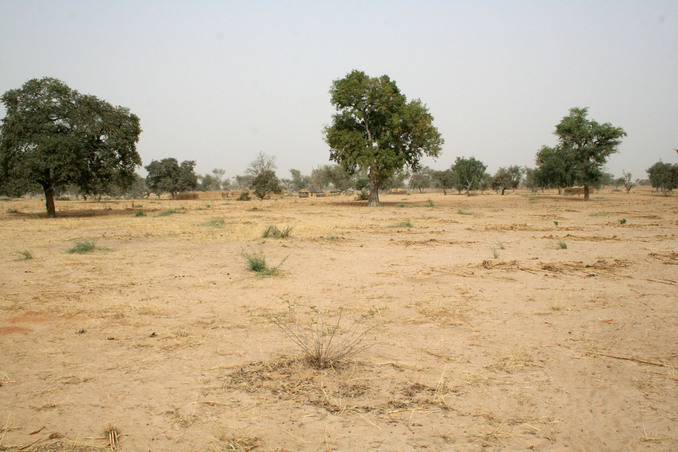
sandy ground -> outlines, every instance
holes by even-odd
[[[326,450],[494,450],[678,450],[678,198],[635,189],[629,194],[607,190],[593,195],[590,202],[553,193],[463,196],[435,194],[382,195],[383,207],[369,209],[347,197],[240,201],[233,200],[80,202],[57,201],[58,219],[45,219],[41,200],[0,200],[0,450],[137,451]],[[301,359],[300,349],[270,318],[286,313],[292,302],[303,332],[312,327],[309,306],[315,306],[330,321],[343,312],[341,327],[369,328],[361,342],[370,348],[328,369],[316,369]],[[248,271],[242,252],[263,253],[272,266],[284,261],[276,276],[262,277]],[[289,238],[261,238],[268,225],[294,226]],[[81,240],[92,240],[99,249],[85,255],[66,252]],[[359,324],[353,323],[374,307],[379,313]]]

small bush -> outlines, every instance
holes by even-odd
[[[406,220],[390,226],[388,227],[395,228],[411,228],[414,226],[413,225],[410,220]]]
[[[263,238],[273,237],[278,238],[287,238],[291,235],[291,231],[295,228],[291,226],[287,226],[281,231],[276,225],[269,225],[262,235]]]
[[[93,252],[102,249],[95,246],[94,242],[90,240],[84,240],[82,241],[76,241],[73,247],[66,251],[70,254],[84,254]]]
[[[250,191],[243,191],[237,199],[239,201],[247,201],[251,200],[251,198],[249,192]]]
[[[366,190],[362,190],[356,194],[355,200],[362,201],[369,200],[369,192]]]
[[[221,228],[225,227],[225,220],[222,218],[217,217],[209,220],[203,223],[202,225],[206,227],[217,228]]]
[[[20,259],[23,260],[29,260],[33,259],[33,258],[32,254],[28,251],[25,250],[18,253],[20,255]]]
[[[248,253],[244,251],[241,254],[245,260],[249,270],[256,273],[261,276],[273,276],[277,274],[280,268],[289,256],[284,258],[276,267],[269,267],[266,262],[266,258],[263,252]]]
[[[406,207],[404,203],[401,203],[396,206],[397,207],[402,208]]]
[[[564,241],[558,241],[557,244],[558,248],[561,249],[567,249],[568,247],[567,243]]]
[[[554,220],[554,224],[556,227],[559,226],[559,222]]]
[[[430,207],[434,207],[434,204],[432,200],[430,198],[427,202],[427,206]]]
[[[146,213],[142,210],[136,210],[134,214],[132,215],[135,217],[145,217],[146,215]]]
[[[344,322],[344,312],[342,308],[333,319],[327,311],[322,311],[314,306],[308,307],[309,312],[303,319],[299,316],[296,305],[288,303],[288,311],[284,314],[272,318],[273,322],[301,349],[304,358],[309,365],[316,368],[327,368],[337,365],[341,361],[351,357],[371,347],[372,343],[366,343],[367,335],[377,327],[377,325],[367,325],[367,321],[373,319],[379,310],[373,309],[351,321]]]
[[[619,220],[618,220],[621,225],[622,225],[626,224],[627,220],[624,218]]]

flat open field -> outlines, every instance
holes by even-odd
[[[381,195],[382,207],[369,209],[347,197],[238,201],[233,200],[80,202],[57,201],[58,219],[45,219],[42,200],[0,200],[0,451],[111,450],[109,442],[122,451],[342,450],[476,450],[481,449],[678,450],[678,198],[635,189],[629,194],[607,190],[593,195],[590,202],[553,193],[463,196],[435,194]],[[373,327],[362,339],[370,348],[333,368],[317,370],[300,359],[300,350],[270,318],[287,312],[288,301],[303,315],[314,305],[332,319],[343,309],[343,326],[376,307],[380,311],[358,327]],[[248,270],[242,252],[262,252],[273,266],[285,259],[276,276],[262,277]],[[268,225],[294,226],[289,238],[261,238]],[[99,249],[87,254],[68,254],[76,241],[91,240]]]

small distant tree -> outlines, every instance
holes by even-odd
[[[240,190],[247,190],[251,188],[254,177],[249,174],[245,174],[247,175],[236,175],[234,185]]]
[[[678,188],[678,164],[670,164],[659,161],[647,169],[650,184],[655,188],[662,191],[664,193],[670,193],[673,189]]]
[[[180,166],[175,158],[167,158],[159,161],[153,161],[145,167],[148,173],[146,180],[146,184],[150,192],[159,196],[163,193],[170,193],[173,199],[177,199],[177,193],[196,189],[197,185],[197,176],[194,171],[196,161],[183,161]]]
[[[519,186],[522,179],[523,170],[519,166],[515,165],[507,168],[502,167],[497,170],[491,181],[492,188],[503,195],[504,195],[506,189],[515,189]]]
[[[251,186],[254,190],[254,194],[261,199],[263,199],[273,193],[282,193],[282,188],[280,182],[275,173],[276,166],[275,161],[275,157],[266,155],[261,151],[251,163],[247,171],[252,178]]]
[[[623,169],[622,171],[623,177],[621,178],[622,180],[622,184],[623,184],[625,188],[627,193],[629,193],[631,189],[637,185],[637,184],[632,181],[632,174],[630,173],[626,173]]]
[[[252,182],[252,186],[254,190],[254,193],[258,198],[263,199],[267,197],[272,193],[278,194],[282,192],[282,188],[274,170],[268,169],[262,171],[253,178]]]
[[[431,171],[431,182],[433,187],[439,189],[443,190],[444,195],[447,195],[447,190],[455,187],[456,182],[455,175],[451,169],[445,170],[437,170]]]
[[[334,81],[330,91],[332,104],[338,112],[332,117],[332,124],[325,129],[325,138],[330,147],[330,159],[338,163],[350,174],[360,171],[365,171],[369,184],[369,196],[368,205],[373,207],[379,204],[378,190],[399,170],[409,167],[414,171],[418,169],[420,160],[423,155],[436,157],[440,154],[443,140],[439,132],[433,125],[433,118],[424,104],[418,99],[408,102],[405,95],[401,93],[395,82],[385,75],[373,78],[360,71],[354,70],[342,79]]]
[[[587,118],[588,108],[571,108],[568,116],[564,117],[556,127],[555,133],[558,137],[559,145],[574,161],[578,180],[584,185],[584,200],[588,201],[590,197],[590,186],[598,184],[603,178],[603,166],[611,154],[616,153],[623,137],[628,134],[621,128],[615,127],[609,123],[600,124]]]
[[[389,178],[383,183],[382,188],[387,189],[401,189],[405,187],[405,181],[410,178],[410,173],[404,169],[397,171]]]
[[[301,190],[308,188],[310,181],[310,176],[302,175],[300,171],[296,169],[291,169],[290,172],[292,176],[291,185],[291,189],[296,191]]]
[[[354,185],[354,178],[351,173],[346,171],[342,166],[336,164],[332,165],[327,165],[322,168],[325,174],[325,178],[332,186],[336,190],[342,192],[350,188]]]
[[[538,168],[532,168],[526,167],[523,169],[525,176],[523,182],[524,186],[531,190],[533,193],[538,191],[538,189],[541,186],[539,182],[540,176]]]
[[[464,189],[467,196],[470,191],[480,188],[481,182],[485,176],[486,165],[473,157],[468,158],[462,157],[457,157],[454,164],[451,169],[454,174],[455,186],[460,194]]]
[[[424,189],[430,188],[432,183],[431,172],[430,168],[424,168],[419,171],[413,173],[411,176],[408,184],[410,189],[415,190],[419,190],[420,194]]]

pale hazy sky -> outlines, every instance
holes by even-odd
[[[554,127],[572,106],[589,107],[590,118],[624,128],[629,135],[606,167],[617,176],[623,169],[644,178],[646,169],[656,161],[677,162],[678,134],[678,0],[598,1],[184,1],[38,1],[0,0],[0,93],[19,87],[30,78],[56,77],[82,93],[93,94],[113,104],[125,106],[140,117],[143,131],[137,148],[145,164],[167,157],[196,160],[200,175],[222,167],[228,177],[243,173],[259,151],[276,157],[279,177],[288,178],[290,167],[309,173],[314,166],[330,163],[322,132],[333,114],[328,92],[332,81],[357,68],[372,76],[389,75],[409,99],[420,98],[428,107],[445,141],[441,158],[424,162],[435,168],[449,167],[457,156],[474,156],[487,164],[489,172],[513,164],[533,166],[535,154],[542,145],[555,145]]]

